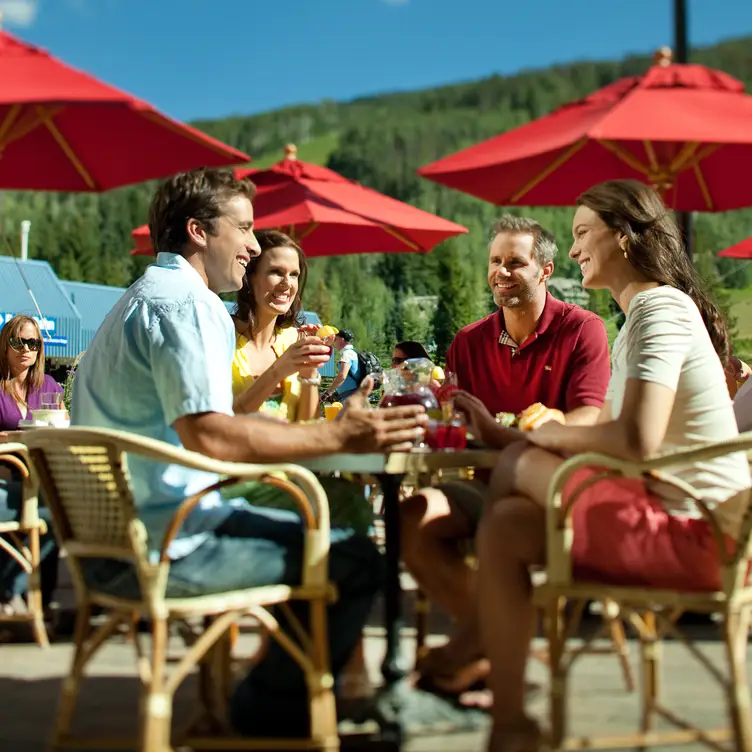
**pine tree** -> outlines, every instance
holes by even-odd
[[[439,267],[439,282],[438,303],[433,320],[433,333],[436,346],[437,361],[442,362],[451,341],[457,331],[477,318],[479,296],[476,295],[476,286],[469,272],[469,266],[462,257],[461,249],[456,242],[449,241],[445,245]]]

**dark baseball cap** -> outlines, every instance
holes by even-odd
[[[338,332],[337,336],[342,338],[345,342],[350,343],[354,341],[354,335],[352,331],[348,329],[345,329]]]

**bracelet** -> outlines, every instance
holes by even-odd
[[[317,386],[321,384],[321,376],[319,372],[315,376],[311,377],[299,377],[301,384],[311,386]]]

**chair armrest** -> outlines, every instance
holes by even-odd
[[[264,465],[224,462],[156,440],[117,430],[95,428],[39,428],[25,432],[24,439],[27,447],[47,451],[60,450],[61,445],[69,447],[92,446],[103,447],[118,454],[132,454],[158,461],[224,476],[219,482],[184,500],[176,511],[163,539],[160,554],[164,562],[168,546],[178,533],[188,515],[206,494],[224,487],[247,481],[269,482],[273,475],[282,473],[294,483],[281,482],[300,507],[306,527],[306,544],[308,548],[314,547],[323,559],[325,571],[330,537],[330,518],[328,500],[319,482],[310,470],[293,464],[283,463]]]
[[[39,518],[38,509],[38,485],[32,471],[32,465],[29,458],[27,448],[24,444],[14,442],[0,443],[0,463],[10,466],[19,472],[22,480],[23,496],[19,521],[22,527],[27,528],[38,527],[43,534],[47,531],[47,524]]]
[[[547,551],[550,574],[556,582],[571,582],[571,551],[572,539],[571,516],[574,505],[585,489],[605,477],[616,476],[659,480],[680,490],[696,507],[709,525],[718,549],[721,563],[725,566],[738,562],[741,549],[746,550],[746,542],[752,529],[752,516],[748,514],[735,553],[730,556],[727,551],[726,538],[718,523],[716,515],[703,500],[699,492],[689,484],[664,469],[677,465],[709,460],[732,453],[752,451],[752,432],[747,432],[731,439],[703,444],[689,448],[657,455],[639,463],[593,452],[579,454],[565,461],[553,475],[548,488],[547,511]],[[570,477],[577,471],[587,467],[597,467],[604,471],[579,486],[565,503],[563,499],[563,490]]]
[[[230,463],[221,463],[234,466],[238,471],[184,500],[176,511],[162,541],[160,556],[162,562],[168,561],[167,550],[189,515],[205,495],[229,486],[251,481],[255,481],[272,485],[285,491],[293,498],[301,513],[304,527],[307,532],[315,532],[328,541],[330,537],[330,514],[328,500],[320,483],[310,471],[297,466],[255,466]],[[270,474],[279,471],[279,467],[284,467],[288,481]]]

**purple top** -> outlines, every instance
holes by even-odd
[[[16,402],[12,396],[0,388],[0,431],[7,431],[16,430],[23,417]],[[33,391],[29,394],[27,408],[27,419],[29,416],[28,411],[40,408],[41,396],[42,393],[56,392],[63,392],[62,388],[50,375],[45,374],[42,385],[39,389]]]

